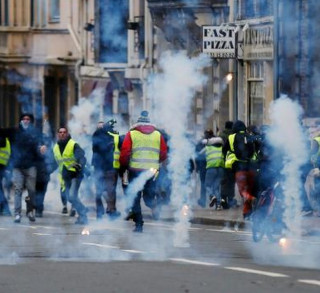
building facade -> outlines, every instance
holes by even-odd
[[[127,126],[134,122],[142,109],[153,110],[152,94],[147,89],[147,77],[160,71],[159,58],[164,51],[183,51],[191,58],[201,53],[203,44],[203,26],[214,26],[226,30],[232,30],[236,39],[236,56],[232,58],[213,57],[204,72],[208,77],[208,81],[195,95],[187,131],[200,135],[205,128],[222,129],[225,121],[239,119],[249,124],[260,125],[269,123],[269,104],[282,93],[300,102],[306,111],[306,116],[319,116],[319,95],[317,77],[319,40],[315,37],[318,25],[317,14],[317,0],[171,0],[25,0],[0,0],[0,127],[16,125],[20,111],[31,111],[36,115],[37,123],[41,124],[44,115],[48,115],[54,129],[70,119],[70,109],[82,97],[90,99],[95,89],[101,89],[103,97],[100,106],[100,119],[115,117]]]

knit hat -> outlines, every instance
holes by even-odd
[[[140,115],[140,116],[137,121],[137,123],[150,123],[150,120],[148,111],[144,110],[143,110]]]

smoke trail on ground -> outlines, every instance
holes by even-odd
[[[209,57],[201,55],[192,59],[188,58],[185,53],[179,53],[165,52],[160,59],[160,67],[162,72],[154,76],[150,83],[149,93],[154,101],[154,111],[153,115],[157,123],[165,128],[169,136],[169,155],[168,170],[172,181],[171,200],[172,204],[176,210],[175,218],[178,222],[175,227],[175,235],[174,244],[177,246],[185,246],[188,242],[187,231],[191,214],[187,212],[190,209],[186,209],[185,204],[189,205],[189,196],[191,192],[190,180],[190,160],[194,154],[194,147],[187,135],[187,128],[192,102],[197,89],[201,87],[206,79],[201,70],[209,64]]]
[[[298,104],[285,96],[281,96],[281,98],[275,101],[271,107],[271,119],[273,124],[269,133],[268,134],[268,139],[275,149],[283,154],[283,158],[281,175],[283,176],[283,183],[285,206],[284,221],[291,233],[301,235],[301,210],[302,206],[301,199],[301,191],[303,187],[301,179],[301,169],[308,159],[307,155],[308,153],[304,132],[301,123],[302,107]]]

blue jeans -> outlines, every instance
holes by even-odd
[[[86,217],[86,208],[82,203],[79,198],[78,194],[82,178],[76,177],[75,178],[64,180],[65,184],[65,194],[68,200],[72,205],[75,209],[80,217]]]
[[[217,200],[217,204],[221,204],[221,182],[224,172],[224,168],[220,167],[216,167],[212,168],[208,168],[206,171],[205,185],[206,187],[206,196],[216,196]]]

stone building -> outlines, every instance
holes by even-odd
[[[269,122],[268,110],[271,102],[283,92],[304,105],[307,115],[319,115],[319,95],[317,79],[318,56],[317,45],[319,41],[316,35],[318,21],[316,17],[318,9],[316,0],[175,0],[67,0],[0,0],[0,127],[16,125],[20,111],[33,111],[40,126],[43,116],[47,113],[53,128],[70,120],[70,109],[82,97],[88,98],[97,89],[101,89],[103,98],[99,107],[100,118],[116,117],[126,125],[131,124],[137,117],[142,109],[152,109],[152,98],[146,87],[148,76],[159,71],[159,58],[164,51],[184,51],[190,57],[198,55],[203,48],[203,26],[212,26],[233,32],[236,42],[236,56],[232,58],[213,57],[205,72],[208,77],[207,83],[197,91],[192,108],[187,130],[199,135],[205,128],[222,129],[226,120],[242,119],[248,124],[262,125]]]

